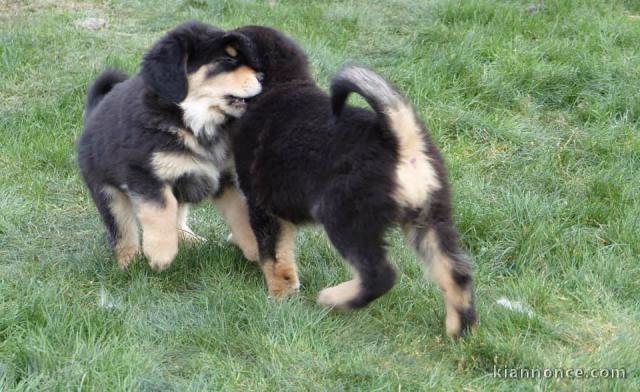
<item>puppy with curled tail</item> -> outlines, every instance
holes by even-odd
[[[330,96],[318,88],[310,75],[306,56],[291,39],[272,29],[254,25],[235,30],[254,40],[258,55],[265,59],[262,69],[265,75],[262,94],[249,104],[245,115],[234,124],[232,143],[239,183],[248,200],[251,225],[257,239],[260,261],[271,296],[286,296],[296,292],[299,286],[294,250],[296,225],[315,222],[322,225],[332,243],[352,268],[353,279],[321,291],[318,297],[319,304],[336,309],[362,308],[391,289],[396,280],[396,273],[387,257],[385,234],[390,227],[397,224],[403,227],[407,241],[427,268],[443,292],[446,311],[446,332],[451,336],[461,336],[475,326],[477,319],[474,306],[472,265],[459,248],[458,235],[453,223],[448,179],[443,159],[408,101],[386,80],[371,70],[360,67],[346,67],[332,81]],[[374,111],[345,104],[350,93],[356,93],[365,98]]]

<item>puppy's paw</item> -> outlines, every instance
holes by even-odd
[[[178,229],[178,237],[180,242],[192,245],[202,244],[207,242],[207,239],[203,237],[196,234],[188,229]]]
[[[239,248],[243,254],[246,259],[252,262],[259,262],[259,252],[257,247],[257,243],[254,241],[243,244],[240,244],[233,235],[231,232],[227,238],[227,242]]]
[[[477,316],[474,308],[471,306],[463,310],[451,307],[447,309],[446,320],[445,322],[447,335],[453,339],[467,336],[469,333],[473,333],[477,328]]]
[[[118,264],[121,269],[126,270],[131,263],[137,255],[139,251],[139,244],[127,244],[129,245],[116,246],[115,253]]]
[[[300,288],[300,284],[295,264],[292,265],[279,262],[268,261],[262,265],[267,283],[270,297],[275,298],[285,298],[297,294]]]
[[[171,264],[175,258],[178,252],[178,246],[177,235],[174,237],[168,236],[159,241],[150,241],[144,244],[144,252],[148,259],[150,267],[158,272],[166,270]]]
[[[149,262],[150,267],[157,272],[161,272],[165,270],[172,264],[174,257],[168,257],[164,258],[165,257],[161,258],[150,259]]]
[[[352,300],[356,298],[360,291],[360,281],[354,278],[353,280],[347,281],[332,287],[326,288],[319,293],[317,301],[320,305],[338,310],[346,310],[351,308],[350,304]]]
[[[269,285],[269,297],[277,299],[287,298],[298,294],[300,290],[300,282],[292,283],[287,282],[289,281],[285,281],[280,283],[276,284]]]
[[[240,248],[241,252],[242,250],[243,255],[247,260],[251,262],[256,263],[259,261],[259,253],[257,249],[250,249]]]

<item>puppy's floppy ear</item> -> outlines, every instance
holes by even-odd
[[[216,40],[215,44],[223,47],[233,58],[233,50],[234,50],[242,54],[247,65],[252,68],[257,70],[261,68],[260,58],[254,43],[250,38],[243,34],[238,32],[228,32],[223,36]],[[227,48],[229,47],[234,49],[230,52]]]
[[[179,103],[186,97],[188,90],[188,86],[186,66],[188,54],[188,49],[186,40],[181,37],[182,31],[176,30],[170,32],[158,42],[155,45],[145,56],[142,65],[141,75],[146,84],[157,94],[171,102],[175,103]]]

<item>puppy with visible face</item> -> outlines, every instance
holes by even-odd
[[[218,200],[217,206],[229,222],[234,239],[248,259],[257,259],[255,240],[250,230],[243,196],[235,190],[229,136],[223,126],[228,120],[240,117],[246,109],[247,101],[261,92],[260,64],[251,40],[239,33],[228,33],[200,22],[188,22],[167,33],[145,56],[140,74],[130,77],[118,71],[106,71],[96,79],[90,88],[87,101],[84,131],[78,143],[78,157],[82,175],[106,227],[110,244],[121,267],[126,268],[140,250],[139,228],[142,232],[143,250],[151,266],[158,271],[166,269],[177,255],[179,239],[197,242],[202,239],[191,231],[187,223],[189,206],[213,195]]]
[[[233,126],[233,149],[239,183],[248,200],[251,224],[257,238],[261,263],[270,294],[274,296],[286,296],[298,291],[299,285],[295,255],[295,225],[314,222],[322,225],[332,243],[352,267],[353,279],[322,290],[318,297],[319,304],[336,309],[351,309],[364,307],[393,287],[396,274],[386,254],[385,233],[394,224],[401,225],[410,244],[442,290],[447,313],[446,330],[450,336],[460,336],[476,324],[471,264],[458,246],[458,235],[453,222],[448,179],[443,159],[409,102],[388,82],[372,71],[361,67],[347,67],[333,79],[330,96],[319,88],[310,75],[306,56],[291,39],[270,28],[250,26],[235,30],[252,39],[263,62],[263,93],[249,104],[247,111]],[[363,96],[373,110],[345,105],[350,92]]]

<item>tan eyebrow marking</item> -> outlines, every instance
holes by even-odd
[[[225,46],[225,50],[228,55],[232,57],[237,57],[238,53],[237,49],[231,46],[227,46],[226,48]]]

